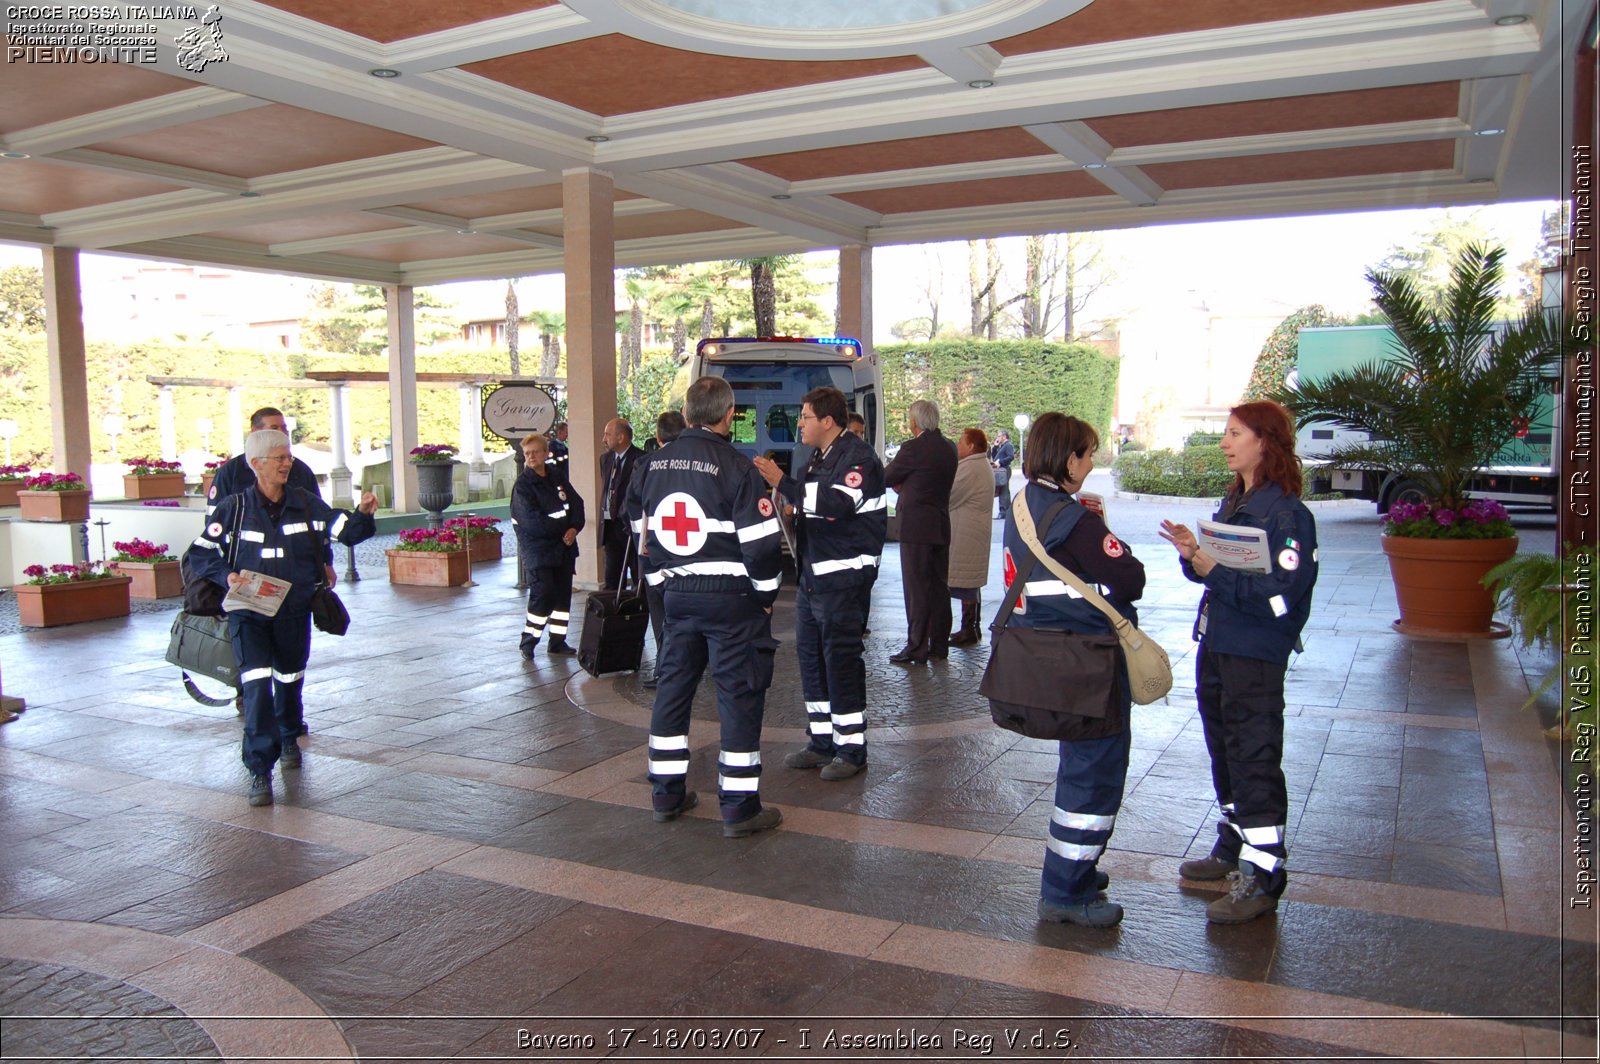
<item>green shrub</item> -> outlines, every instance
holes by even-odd
[[[1126,452],[1114,463],[1112,471],[1119,490],[1134,493],[1199,498],[1221,497],[1234,482],[1234,474],[1227,470],[1225,458],[1217,447],[1184,448],[1181,452],[1166,450]]]
[[[1222,437],[1221,433],[1198,431],[1192,433],[1186,438],[1184,446],[1188,448],[1196,448],[1208,446],[1215,447],[1219,444]]]

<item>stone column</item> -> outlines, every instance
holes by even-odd
[[[175,403],[175,388],[170,385],[163,385],[159,391],[158,400],[161,458],[166,461],[174,461],[177,457],[177,445]]]
[[[55,414],[52,422],[53,466],[57,472],[75,472],[88,484],[90,480],[91,448],[90,422],[79,272],[79,252],[73,248],[43,248],[42,254],[47,323],[47,338],[50,408]]]
[[[398,512],[408,513],[417,511],[418,488],[416,470],[409,460],[409,453],[418,443],[417,385],[415,359],[414,296],[412,285],[387,285],[385,289],[387,296],[391,422],[390,436],[394,494],[390,507]]]
[[[353,507],[352,484],[352,472],[347,463],[347,432],[343,382],[332,382],[329,386],[330,445],[333,463],[329,476],[330,504],[336,507],[348,509]]]
[[[485,460],[483,430],[481,383],[469,381],[458,385],[460,404],[460,430],[459,453],[468,468],[469,501],[476,501],[487,496],[491,488],[488,464]]]
[[[601,432],[606,422],[616,416],[617,379],[614,262],[614,182],[608,173],[579,167],[563,173],[563,217],[568,404],[570,480],[595,516],[600,512],[599,453]],[[576,583],[589,588],[599,586],[598,541],[600,522],[596,517],[584,534],[586,544],[577,561]]]
[[[872,349],[872,248],[863,246],[849,246],[839,248],[838,287],[838,335],[858,339],[865,353]]]

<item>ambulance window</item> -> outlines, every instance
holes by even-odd
[[[773,443],[792,443],[797,441],[799,437],[798,428],[801,404],[774,404],[768,408],[766,420],[766,438]]]
[[[756,406],[750,405],[736,404],[731,428],[732,442],[736,444],[755,444],[757,437]]]

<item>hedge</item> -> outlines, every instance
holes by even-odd
[[[981,427],[990,435],[1003,428],[1014,433],[1013,420],[1018,412],[1034,416],[1054,410],[1075,416],[1094,426],[1106,442],[1110,440],[1110,422],[1120,361],[1090,345],[1031,340],[990,341],[962,338],[925,343],[880,345],[876,348],[885,382],[888,439],[892,443],[905,438],[906,411],[915,399],[930,398],[940,406],[942,431],[949,437],[970,426]]]
[[[1236,475],[1227,470],[1225,457],[1219,448],[1214,445],[1186,448],[1179,452],[1168,450],[1125,452],[1113,464],[1113,474],[1119,490],[1131,493],[1200,498],[1219,497],[1225,494],[1233,484]]]

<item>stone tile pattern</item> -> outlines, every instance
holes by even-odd
[[[6,1059],[37,1058],[68,1060],[84,1057],[99,1059],[198,1060],[220,1058],[215,1045],[198,1025],[173,1006],[128,983],[76,969],[32,962],[0,960],[0,1016],[6,1017],[0,1037],[0,1051]]]

